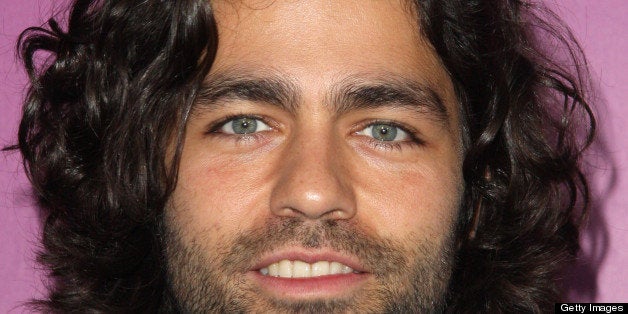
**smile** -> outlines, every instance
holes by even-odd
[[[277,250],[260,258],[250,269],[247,273],[247,277],[266,294],[275,298],[296,300],[309,299],[334,299],[347,297],[365,285],[372,276],[370,270],[366,268],[356,256],[346,254],[325,248],[310,250],[298,247],[290,247]]]
[[[287,278],[307,278],[343,274],[358,273],[348,266],[338,262],[320,261],[313,263],[309,263],[299,260],[292,261],[285,259],[278,262],[273,263],[259,270],[260,273],[265,276],[269,276]]]

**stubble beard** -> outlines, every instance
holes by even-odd
[[[231,241],[219,241],[215,248],[210,249],[207,245],[210,239],[202,235],[191,241],[182,241],[181,232],[173,223],[166,222],[164,241],[168,290],[164,299],[168,312],[189,313],[438,313],[444,310],[448,288],[453,266],[453,230],[442,244],[426,239],[417,243],[396,243],[370,235],[350,223],[342,221],[324,221],[312,223],[293,218],[278,218],[260,228],[241,233]],[[350,297],[328,300],[292,301],[266,297],[255,286],[245,281],[245,273],[250,270],[251,264],[263,254],[286,244],[296,244],[308,248],[329,248],[357,256],[367,270],[371,270],[377,284],[370,284]],[[207,252],[215,252],[209,257]]]

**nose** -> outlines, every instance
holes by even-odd
[[[347,166],[348,160],[344,159],[335,141],[323,136],[315,137],[296,137],[285,150],[279,170],[279,179],[274,187],[271,197],[271,210],[276,216],[297,217],[313,220],[320,219],[351,219],[356,213],[356,203]]]

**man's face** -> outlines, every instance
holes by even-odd
[[[189,119],[179,171],[178,183],[167,208],[166,239],[169,278],[174,296],[187,311],[270,312],[345,312],[424,311],[441,305],[451,275],[455,219],[463,192],[461,171],[462,147],[458,108],[451,82],[436,54],[419,31],[415,15],[405,1],[323,0],[261,1],[217,1],[212,2],[219,31],[219,49],[204,90]]]

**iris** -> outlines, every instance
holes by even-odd
[[[397,127],[391,125],[385,124],[374,124],[371,128],[371,135],[376,139],[382,141],[394,141],[397,135]]]
[[[237,118],[233,120],[232,121],[232,128],[235,134],[248,134],[253,133],[257,131],[257,120],[251,118],[243,117],[241,118]]]

